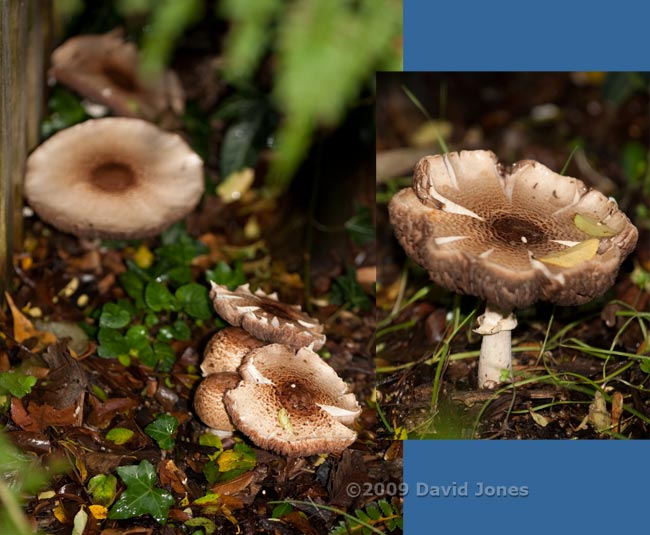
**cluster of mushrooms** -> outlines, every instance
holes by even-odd
[[[236,429],[245,434],[258,446],[289,456],[304,456],[323,453],[339,453],[355,441],[356,433],[350,427],[361,412],[359,404],[347,385],[315,351],[326,343],[322,325],[295,306],[280,303],[276,294],[266,294],[259,289],[253,294],[247,284],[231,291],[226,287],[213,283],[210,295],[217,313],[232,326],[218,331],[207,344],[201,368],[204,378],[197,388],[194,398],[195,412],[214,433],[222,437],[230,436]]]
[[[480,297],[487,301],[486,312],[479,318],[476,332],[483,335],[479,360],[478,383],[480,388],[491,388],[512,378],[511,331],[518,325],[512,310],[529,306],[541,299],[561,305],[581,305],[602,294],[613,284],[620,265],[637,243],[638,231],[613,199],[585,186],[581,180],[558,174],[536,161],[523,160],[508,168],[498,163],[496,156],[490,151],[475,150],[423,157],[416,166],[412,186],[397,193],[389,205],[390,218],[397,237],[408,255],[428,271],[433,282],[451,290]]]
[[[92,119],[58,132],[39,146],[28,158],[24,183],[24,194],[29,204],[41,219],[62,230],[86,238],[108,238],[121,239],[150,237],[158,234],[168,226],[184,217],[196,207],[204,191],[203,161],[178,134],[165,131],[152,123],[167,113],[182,113],[184,98],[178,78],[171,70],[154,77],[143,77],[139,71],[138,51],[134,45],[123,40],[120,30],[101,35],[86,35],[70,38],[52,53],[50,76],[92,102],[86,106],[86,110],[96,110],[98,104],[121,116]]]

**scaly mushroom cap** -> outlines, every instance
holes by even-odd
[[[297,348],[310,345],[317,350],[323,346],[326,338],[323,333],[323,326],[316,320],[301,311],[299,306],[289,305],[279,302],[276,294],[265,294],[260,288],[253,294],[247,284],[239,287],[231,292],[227,287],[212,283],[210,294],[216,311],[223,319],[232,325],[241,327],[260,340],[282,343]]]
[[[235,430],[229,417],[224,404],[224,393],[230,389],[235,388],[241,379],[238,373],[232,372],[213,373],[204,379],[197,388],[194,398],[194,408],[197,415],[201,420],[217,434],[222,437],[230,436]]]
[[[228,412],[237,429],[249,436],[259,447],[290,456],[304,456],[321,453],[339,453],[355,441],[356,433],[343,424],[351,425],[361,411],[354,394],[348,392],[348,386],[317,354],[305,347],[296,351],[282,344],[271,344],[249,352],[239,370],[243,380],[236,387],[225,394],[225,404]]]
[[[82,237],[127,239],[153,236],[186,215],[198,204],[204,189],[203,162],[178,135],[166,132],[143,120],[126,118],[105,118],[84,122],[59,132],[40,145],[28,158],[24,186],[25,196],[31,206],[42,219],[60,229]]]
[[[396,194],[389,205],[390,218],[397,237],[409,256],[425,268],[434,282],[452,290],[481,297],[505,310],[529,306],[541,298],[562,305],[582,304],[604,293],[613,283],[620,265],[636,244],[638,232],[624,213],[620,212],[615,201],[594,190],[590,190],[578,179],[559,175],[536,161],[524,160],[505,170],[491,151],[464,151],[422,158],[416,165],[413,186]]]
[[[67,40],[52,53],[50,74],[58,81],[94,102],[106,105],[116,114],[131,117],[140,117],[151,121],[168,109],[173,108],[176,113],[182,113],[184,106],[184,99],[180,85],[176,76],[172,71],[168,71],[156,79],[146,80],[141,77],[138,71],[139,61],[135,44],[124,42],[120,28],[104,34],[76,36]]]
[[[201,367],[204,376],[221,372],[236,372],[241,364],[243,359],[248,352],[263,345],[263,342],[255,338],[244,330],[236,327],[227,327],[214,334],[206,346]]]

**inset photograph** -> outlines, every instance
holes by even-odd
[[[612,439],[647,438],[650,424],[650,342],[648,336],[650,300],[650,171],[648,167],[649,77],[647,73],[380,73],[377,78],[378,326],[376,338],[378,395],[383,431],[391,437],[433,439]]]

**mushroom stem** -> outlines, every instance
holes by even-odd
[[[493,388],[502,382],[503,371],[507,370],[509,381],[512,374],[511,330],[515,328],[517,324],[516,318],[511,312],[502,310],[488,302],[486,306],[485,313],[478,318],[479,327],[474,331],[483,336],[479,358],[478,381],[480,388]]]

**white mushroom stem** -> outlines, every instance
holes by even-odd
[[[507,370],[508,381],[511,378],[512,367],[511,330],[515,328],[517,324],[514,314],[501,310],[492,304],[488,303],[484,314],[478,318],[478,328],[473,331],[483,335],[479,359],[478,382],[480,388],[493,388],[503,381],[503,371]]]

